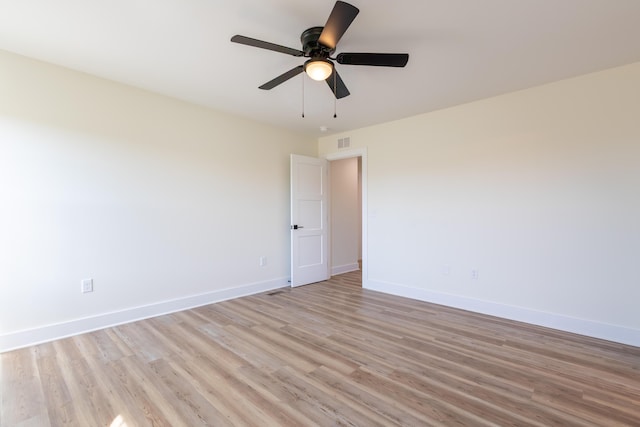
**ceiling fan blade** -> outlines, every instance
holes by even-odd
[[[397,67],[404,67],[407,63],[409,58],[409,54],[391,53],[340,53],[336,59],[338,63],[348,65],[361,65],[374,66]]]
[[[240,35],[234,35],[231,39],[231,41],[237,43],[269,50],[291,55],[294,56],[303,56],[305,53],[299,50],[279,45],[248,37]]]
[[[269,90],[281,84],[290,79],[303,72],[304,68],[302,64],[284,73],[270,81],[260,86],[258,89]]]
[[[337,1],[330,15],[318,40],[321,44],[335,50],[337,44],[353,21],[359,12],[359,9],[347,3],[341,1]]]
[[[350,93],[337,71],[334,71],[326,80],[327,83],[337,99],[340,99],[350,95]],[[336,79],[334,87],[334,85],[334,75]]]

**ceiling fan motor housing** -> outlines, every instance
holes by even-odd
[[[304,31],[301,36],[301,40],[304,52],[306,57],[317,58],[329,58],[336,50],[323,45],[318,41],[324,27],[313,27]]]

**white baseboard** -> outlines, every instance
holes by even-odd
[[[461,309],[550,328],[615,342],[640,347],[640,330],[582,319],[551,313],[542,312],[521,307],[507,305],[460,296],[430,291],[425,289],[415,288],[399,284],[370,280],[366,284],[367,289]]]
[[[93,316],[16,332],[0,335],[0,353],[72,336],[93,331],[188,309],[201,306],[289,286],[287,277],[273,280],[244,285],[237,287],[213,291],[208,293],[175,299],[113,312],[105,313]]]
[[[338,266],[332,266],[331,270],[331,274],[332,276],[346,273],[359,270],[359,265],[356,261],[356,263],[354,263]]]

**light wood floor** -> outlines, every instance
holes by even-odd
[[[231,425],[270,426],[339,425],[472,426],[495,425],[533,426],[640,425],[640,349],[400,298],[361,289],[359,273],[349,273],[319,284],[251,296],[2,354],[0,358],[1,426],[222,426]]]

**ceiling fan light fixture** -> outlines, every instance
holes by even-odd
[[[304,67],[305,71],[311,79],[318,81],[322,81],[327,79],[333,72],[333,63],[327,59],[321,58],[315,58],[307,61]]]

